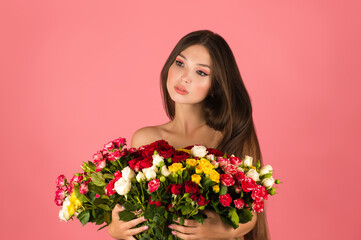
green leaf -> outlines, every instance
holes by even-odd
[[[108,205],[104,204],[100,204],[96,206],[102,209],[107,211],[111,211],[110,207]]]
[[[253,215],[251,211],[252,210],[246,209],[242,209],[238,215],[239,217],[239,222],[242,223],[246,223],[252,220]]]
[[[232,222],[236,225],[240,224],[239,223],[239,217],[235,208],[230,208],[228,216],[229,216]]]
[[[88,190],[95,193],[100,195],[101,196],[105,194],[104,190],[105,189],[92,183],[89,183],[88,188]]]
[[[144,217],[149,220],[149,219],[153,219],[153,218],[155,214],[153,213],[155,212],[150,209],[147,209],[145,212]]]
[[[220,190],[219,195],[225,195],[227,193],[228,189],[226,186],[222,185],[221,186]]]
[[[125,221],[129,221],[135,218],[134,212],[133,214],[132,212],[128,210],[124,210],[120,212],[119,213],[119,220]]]
[[[122,206],[127,210],[133,211],[137,211],[138,210],[135,205],[132,204],[128,202],[125,202]]]
[[[182,216],[179,221],[180,226],[181,225],[184,225],[184,217]]]
[[[196,214],[198,215],[194,215],[193,218],[198,222],[202,224],[204,224],[204,218],[203,214]]]
[[[83,226],[87,223],[88,223],[90,217],[90,213],[89,210],[85,210],[87,211],[82,211],[77,217],[80,221]]]
[[[79,186],[77,185],[75,186],[74,187],[74,191],[77,198],[82,202],[90,202],[90,200],[84,195],[79,192]]]
[[[210,179],[208,178],[204,178],[206,179],[202,182],[202,186],[205,188],[207,188],[214,185],[216,183],[214,182]]]
[[[95,172],[91,174],[91,177],[94,184],[101,187],[106,185],[105,180],[102,174],[102,173],[99,172]]]
[[[114,175],[106,173],[107,174],[105,174],[102,176],[106,179],[114,179]]]
[[[182,210],[182,215],[187,215],[193,211],[193,208],[189,205],[182,205],[184,206],[180,206],[181,212]]]

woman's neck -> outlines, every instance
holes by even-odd
[[[175,116],[172,122],[172,129],[179,134],[184,137],[192,136],[194,133],[202,127],[206,126],[206,122],[204,114],[203,105],[202,103],[196,104],[182,104],[176,103],[175,106]]]

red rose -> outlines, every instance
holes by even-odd
[[[234,179],[235,179],[237,184],[241,184],[241,180],[242,182],[246,177],[244,173],[240,171],[237,171],[236,174],[233,175]]]
[[[162,205],[160,201],[151,201],[151,196],[149,199],[149,204],[154,204],[158,207],[160,207]]]
[[[220,157],[218,157],[217,160],[219,162],[219,166],[223,168],[227,167],[228,164],[230,164],[230,160],[226,158]]]
[[[182,188],[183,188],[181,184],[173,184],[171,187],[171,193],[177,195],[181,194],[182,192]]]
[[[106,165],[106,160],[104,159],[102,160],[101,160],[97,162],[96,163],[96,172],[98,172],[102,170]]]
[[[60,198],[55,198],[54,201],[57,206],[62,206],[63,204],[63,200],[59,199]]]
[[[247,177],[245,177],[245,179],[241,181],[242,188],[244,192],[249,192],[255,189],[257,186],[256,182],[251,178]]]
[[[78,176],[74,175],[71,180],[70,182],[72,183],[73,182],[80,183],[82,181],[83,177],[82,175]]]
[[[239,158],[234,156],[232,157],[231,155],[230,160],[231,164],[232,164],[238,167],[240,165],[241,165],[242,160]]]
[[[153,167],[152,160],[152,156],[148,156],[143,159],[143,157],[138,157],[133,159],[129,161],[128,162],[129,167],[137,172],[142,171],[142,169],[151,167],[152,165]]]
[[[172,156],[175,152],[175,151],[174,147],[168,144],[169,143],[163,140],[161,140],[156,142],[156,150],[158,151],[159,155],[167,159],[168,158]]]
[[[267,201],[268,195],[266,188],[263,186],[257,185],[257,186],[252,192],[252,197],[255,201],[259,202],[257,201],[262,201],[262,199],[266,199]]]
[[[253,201],[252,208],[253,210],[258,213],[263,212],[264,205],[263,201],[255,201],[254,203]]]
[[[235,199],[234,202],[235,207],[239,209],[242,209],[246,204],[244,200],[242,199]]]
[[[116,148],[120,148],[125,145],[126,145],[126,139],[124,138],[117,138],[119,139],[115,139],[113,142],[113,144],[114,144]]]
[[[220,177],[221,183],[226,186],[229,187],[234,185],[235,183],[235,181],[230,174],[221,174]]]
[[[197,201],[197,195],[196,194],[192,194],[190,197],[193,201]]]
[[[199,206],[203,206],[209,203],[210,201],[211,200],[206,200],[204,196],[202,195],[200,195],[197,200],[197,202]]]
[[[232,201],[232,200],[231,196],[227,193],[224,195],[219,196],[219,200],[222,205],[226,207],[229,206]]]
[[[105,189],[105,195],[108,196],[115,194],[116,192],[114,189],[114,183],[118,180],[113,179],[113,180],[109,182]]]
[[[200,191],[199,190],[198,186],[195,182],[188,180],[189,181],[185,181],[184,186],[184,190],[186,193],[199,194]]]
[[[63,175],[59,175],[57,179],[56,180],[56,186],[59,188],[61,188],[65,186],[66,182],[66,177]]]
[[[170,208],[174,207],[173,206],[173,204],[171,203],[169,204],[168,205],[166,209],[168,211],[170,211]]]
[[[149,182],[148,183],[148,188],[150,189],[148,189],[150,193],[152,193],[156,191],[159,187],[160,183],[159,179],[154,179]]]
[[[238,194],[242,192],[242,188],[239,186],[238,186],[235,188],[235,192]]]
[[[122,174],[119,170],[115,172],[114,175],[114,179],[115,181],[119,180],[122,176]]]
[[[184,161],[191,156],[187,153],[183,151],[175,151],[175,152],[172,158],[172,162],[174,163],[178,163]]]
[[[224,153],[216,149],[211,148],[207,148],[208,154],[212,154],[218,157],[219,156],[223,156],[224,154]]]

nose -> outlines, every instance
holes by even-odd
[[[182,73],[181,77],[181,81],[184,81],[186,83],[191,83],[191,80],[189,76],[188,71],[187,73],[186,71]]]

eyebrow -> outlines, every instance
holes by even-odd
[[[197,65],[207,67],[211,69],[211,67],[210,66],[205,64],[199,64],[201,63],[197,64]],[[187,59],[184,55],[180,54],[178,55],[185,59],[187,60]]]

